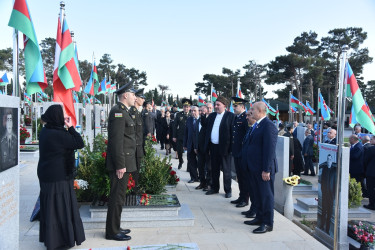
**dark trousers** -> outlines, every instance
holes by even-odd
[[[308,174],[309,170],[310,170],[311,175],[315,175],[315,173],[312,160],[312,156],[304,156],[305,165],[304,172],[306,174]]]
[[[183,151],[184,153],[183,144],[183,140],[177,140],[177,150],[179,162],[180,163],[182,164],[184,162],[183,159]]]
[[[210,147],[211,164],[212,172],[212,182],[211,189],[216,192],[218,192],[220,188],[220,184],[219,180],[220,176],[220,171],[221,169],[223,173],[223,177],[224,189],[225,193],[231,193],[231,155],[222,155],[220,151],[220,146],[217,144],[212,144],[211,142]]]
[[[143,157],[138,157],[136,158],[137,170],[131,173],[135,182],[136,186],[135,185],[134,190],[137,194],[139,182],[139,173],[141,164]]]
[[[210,186],[212,185],[212,175],[211,158],[210,156],[207,152],[205,158],[206,159],[205,168],[206,180],[206,184]]]
[[[127,185],[129,177],[129,173],[125,173],[122,179],[118,179],[115,171],[110,171],[109,175],[110,181],[110,192],[109,196],[108,209],[106,223],[106,235],[114,235],[119,233],[121,222],[121,218],[122,208],[125,202]]]
[[[248,202],[250,197],[248,183],[249,185],[249,177],[247,169],[245,167],[247,166],[242,166],[242,157],[233,157],[234,159],[234,163],[236,171],[236,174],[238,182],[239,189],[240,193],[239,194],[239,198],[243,201]]]
[[[366,181],[367,189],[369,200],[369,205],[371,206],[375,206],[375,177],[372,177],[368,176],[367,178],[366,176]]]
[[[273,226],[274,210],[274,179],[275,175],[273,174],[270,175],[270,181],[263,181],[261,172],[250,172],[251,182],[251,187],[249,187],[253,189],[256,209],[256,218],[266,225]]]
[[[206,161],[207,158],[205,153],[201,152],[198,151],[198,168],[200,184],[203,186],[207,185],[206,178],[206,173],[205,169]]]
[[[187,161],[188,159],[187,169],[190,174],[191,180],[198,180],[198,174],[197,169],[198,165],[197,160],[197,154],[193,151],[195,150],[191,150],[191,151],[187,153]]]

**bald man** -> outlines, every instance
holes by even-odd
[[[336,145],[336,135],[337,133],[335,129],[331,128],[327,133],[327,140],[324,142],[326,143],[334,145]]]
[[[251,114],[253,119],[256,121],[243,147],[246,147],[247,159],[244,160],[249,171],[251,180],[250,185],[254,192],[254,196],[256,209],[256,216],[253,220],[243,222],[248,225],[258,225],[259,227],[253,230],[253,233],[265,233],[273,230],[274,206],[274,184],[275,174],[277,171],[276,148],[278,133],[278,131],[274,123],[266,117],[267,111],[267,106],[262,102],[256,102],[253,106]]]

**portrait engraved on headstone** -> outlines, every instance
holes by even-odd
[[[18,112],[17,108],[8,108],[0,107],[0,116],[1,120],[0,127],[0,139],[1,137],[0,146],[0,155],[1,153],[0,162],[0,172],[4,171],[14,166],[18,165],[18,137],[19,131],[17,130]]]

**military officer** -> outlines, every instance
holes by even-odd
[[[236,204],[236,207],[243,207],[248,205],[249,199],[249,191],[246,185],[248,181],[246,168],[242,164],[242,143],[246,134],[248,127],[249,127],[246,118],[245,103],[246,105],[247,101],[241,98],[236,97],[232,97],[232,101],[235,117],[232,128],[232,155],[234,158],[236,172],[240,193],[238,199],[231,201],[232,204]]]
[[[189,99],[184,98],[182,101],[183,107],[183,111],[175,114],[174,122],[173,135],[173,140],[177,145],[177,150],[179,162],[178,169],[181,169],[183,162],[184,162],[182,157],[183,151],[183,143],[184,137],[187,118],[189,117],[190,106],[192,105],[192,101]]]
[[[143,121],[141,113],[144,101],[145,101],[144,90],[144,88],[140,89],[138,89],[135,94],[136,98],[135,105],[131,107],[130,112],[131,115],[136,125],[136,146],[137,144],[136,150],[137,170],[133,173],[132,173],[134,180],[136,184],[136,188],[135,191],[137,191],[137,187],[139,178],[139,174],[140,166],[142,159],[144,155],[143,134]]]
[[[1,140],[1,144],[0,145],[1,149],[0,154],[1,152],[1,159],[0,172],[8,169],[16,165],[17,165],[18,147],[17,149],[18,145],[17,137],[13,132],[13,116],[11,111],[8,111],[3,117],[3,125],[5,122],[5,132]]]
[[[124,229],[120,228],[121,220],[122,206],[124,205],[126,193],[126,189],[130,173],[136,171],[137,167],[136,158],[136,121],[131,117],[130,108],[135,105],[135,91],[132,87],[131,83],[127,83],[116,91],[119,101],[110,111],[108,119],[108,145],[107,150],[106,165],[109,171],[110,183],[110,190],[106,223],[106,239],[122,241],[131,239],[131,237],[127,235],[131,231],[128,229]]]

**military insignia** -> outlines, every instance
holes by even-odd
[[[121,113],[115,113],[115,117],[123,117],[123,114]]]
[[[135,119],[135,115],[132,115],[132,119]]]

